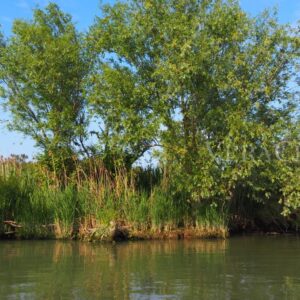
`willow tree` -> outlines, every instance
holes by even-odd
[[[299,52],[299,41],[288,26],[279,25],[274,14],[267,12],[252,19],[240,8],[238,1],[208,0],[133,0],[126,2],[118,2],[112,6],[104,6],[102,17],[98,18],[91,31],[91,36],[98,54],[102,54],[107,72],[99,71],[95,78],[100,78],[104,85],[91,100],[96,110],[100,111],[107,106],[111,107],[112,115],[116,114],[114,126],[123,130],[130,128],[129,133],[136,130],[138,142],[144,136],[154,136],[162,147],[162,160],[170,167],[177,190],[187,192],[189,201],[196,202],[209,199],[210,201],[236,198],[240,186],[254,197],[265,199],[269,196],[269,191],[274,189],[280,198],[282,192],[279,164],[273,164],[276,157],[275,145],[283,141],[292,123],[292,114],[294,109],[293,96],[289,90],[288,85],[293,76],[294,64]],[[138,130],[145,125],[148,129],[146,134]],[[145,122],[159,125],[151,129]],[[119,136],[118,130],[111,130]],[[139,123],[134,120],[140,116]],[[137,93],[127,92],[133,90]]]
[[[63,13],[56,4],[49,4],[44,10],[38,9],[34,10],[34,16],[32,21],[16,20],[14,23],[11,36],[3,43],[0,52],[0,71],[6,106],[12,116],[10,128],[33,138],[37,145],[42,151],[40,159],[50,167],[58,170],[71,171],[73,164],[71,160],[81,154],[88,155],[88,149],[84,146],[87,126],[85,92],[83,86],[84,80],[89,72],[90,64],[82,35],[77,32],[70,15]]]

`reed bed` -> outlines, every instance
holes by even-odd
[[[185,195],[172,194],[167,178],[162,170],[136,168],[130,171],[119,169],[112,173],[107,171],[103,166],[100,161],[94,160],[82,162],[77,161],[75,171],[69,176],[58,177],[55,172],[51,172],[36,163],[26,163],[21,157],[11,157],[7,159],[1,158],[0,163],[0,236],[7,236],[7,228],[3,221],[10,220],[21,226],[11,236],[17,238],[61,238],[65,239],[76,238],[90,240],[136,239],[200,237],[225,237],[227,233],[227,220],[226,213],[214,204],[208,205],[190,204]]]

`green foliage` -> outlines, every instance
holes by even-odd
[[[162,163],[167,165],[176,189],[190,194],[190,200],[200,202],[212,198],[220,201],[233,199],[237,187],[241,182],[253,188],[252,195],[256,194],[255,189],[267,195],[272,188],[283,191],[285,187],[277,174],[284,172],[283,166],[276,162],[276,146],[286,140],[293,122],[295,91],[289,89],[288,84],[293,79],[296,61],[299,56],[299,39],[288,26],[278,24],[275,13],[266,12],[255,18],[249,17],[240,7],[237,1],[148,1],[134,0],[126,3],[120,3],[102,8],[105,15],[97,20],[90,33],[91,38],[94,42],[96,51],[104,57],[103,69],[96,78],[103,83],[102,89],[96,91],[99,107],[104,107],[109,102],[117,114],[126,112],[124,120],[114,116],[115,126],[137,130],[133,124],[126,127],[126,123],[136,112],[128,103],[139,97],[146,95],[139,103],[142,109],[151,111],[150,120],[147,116],[143,119],[160,123],[149,132],[162,147],[161,156]],[[115,129],[118,137],[122,135]],[[93,96],[92,103],[97,102]],[[138,88],[141,82],[143,89]],[[293,172],[297,172],[292,165]],[[143,129],[137,131],[143,133]]]
[[[90,94],[89,99],[91,114],[101,121],[101,129],[100,133],[95,132],[100,142],[100,152],[107,167],[112,169],[116,166],[123,166],[130,169],[133,163],[155,144],[155,140],[159,124],[157,116],[148,101],[155,102],[155,97],[149,89],[147,80],[142,79],[128,67],[122,65],[115,62],[101,64],[99,72],[92,75],[93,88]]]
[[[19,131],[33,138],[39,148],[43,150],[41,157],[42,161],[51,168],[72,168],[70,157],[77,154],[77,148],[84,148],[83,140],[85,136],[87,121],[85,113],[86,107],[83,82],[89,71],[90,64],[86,49],[84,47],[84,37],[76,31],[70,16],[62,12],[56,4],[49,4],[45,10],[36,9],[32,21],[15,20],[13,27],[12,35],[1,48],[0,55],[0,72],[6,97],[5,107],[11,112],[13,119],[10,125],[11,129]]]
[[[209,204],[208,203],[204,204],[203,203],[198,206],[196,210],[196,223],[197,227],[204,228],[210,228],[212,227],[219,228],[217,227],[226,228],[228,221],[226,218],[228,218],[228,212],[224,211],[224,207],[218,207],[218,204],[215,202],[213,202]]]
[[[77,32],[70,16],[62,12],[56,4],[49,4],[45,10],[36,9],[32,21],[15,20],[12,35],[6,40],[0,35],[0,96],[5,96],[5,105],[14,117],[10,127],[32,137],[41,150],[39,162],[47,166],[49,172],[37,172],[42,178],[34,177],[34,185],[29,177],[19,182],[12,176],[1,182],[3,190],[1,206],[16,219],[20,211],[41,212],[34,222],[55,222],[59,224],[62,236],[72,235],[74,223],[86,224],[96,222],[109,226],[110,222],[124,220],[136,228],[177,228],[183,225],[193,227],[226,226],[228,208],[232,214],[242,211],[239,204],[257,209],[270,208],[276,215],[280,210],[287,218],[298,214],[300,205],[300,192],[298,184],[300,177],[299,153],[298,86],[293,84],[296,77],[299,60],[299,31],[278,23],[276,13],[267,11],[254,18],[246,14],[235,0],[131,0],[104,6],[102,12],[86,35]],[[154,148],[157,152],[159,168],[147,170],[135,168],[135,163]],[[97,142],[86,147],[89,135],[97,136]],[[92,127],[88,126],[91,119],[95,122]],[[283,216],[277,216],[282,224]]]
[[[12,220],[23,226],[17,232],[17,237],[28,238],[63,238],[80,237],[84,238],[95,231],[95,235],[100,234],[102,239],[111,232],[111,225],[120,223],[127,226],[134,236],[135,232],[149,234],[153,232],[168,232],[172,230],[191,228],[200,220],[204,224],[206,230],[215,229],[217,223],[222,217],[215,210],[213,218],[208,214],[199,214],[197,209],[191,209],[183,195],[174,195],[161,183],[157,183],[148,190],[134,181],[138,176],[119,170],[117,176],[111,180],[101,177],[96,179],[91,176],[85,179],[73,178],[63,186],[57,185],[56,181],[51,178],[54,174],[48,172],[37,164],[16,164],[15,160],[7,160],[0,163],[0,185],[0,222],[7,220]],[[219,227],[226,230],[226,223],[220,221]],[[0,229],[0,236],[4,231],[3,225]],[[138,170],[140,173],[149,171]],[[218,236],[218,231],[213,233]]]

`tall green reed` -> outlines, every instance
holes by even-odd
[[[12,158],[0,161],[0,217],[2,221],[9,219],[21,224],[22,228],[18,232],[18,236],[26,238],[68,238],[85,235],[93,228],[114,223],[119,223],[127,226],[134,231],[167,231],[179,228],[193,227],[198,228],[219,228],[226,226],[225,213],[211,205],[195,205],[190,203],[188,195],[181,193],[173,193],[167,177],[162,170],[136,168],[131,171],[119,168],[112,174],[105,169],[100,161],[95,159],[82,162],[75,161],[75,172],[68,176],[65,174],[63,180],[37,163],[26,163]],[[0,229],[0,234],[5,231],[1,221]]]

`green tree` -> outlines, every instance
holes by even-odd
[[[161,115],[156,112],[160,105],[160,95],[156,87],[157,83],[152,77],[155,67],[155,63],[149,55],[145,47],[142,33],[130,24],[124,26],[127,10],[130,4],[118,3],[113,7],[107,6],[103,7],[104,16],[98,19],[90,31],[89,38],[94,55],[98,55],[99,60],[91,77],[92,89],[89,99],[90,107],[94,116],[98,122],[100,129],[95,130],[99,140],[99,144],[103,158],[111,168],[120,165],[128,168],[149,150],[158,144],[158,133],[161,123]]]
[[[278,23],[275,14],[267,12],[252,19],[240,8],[238,1],[204,0],[133,0],[125,3],[119,2],[112,6],[104,6],[103,17],[98,18],[91,31],[91,39],[96,40],[95,48],[106,60],[106,67],[109,71],[99,72],[98,76],[105,85],[92,100],[95,110],[108,104],[113,108],[117,107],[116,113],[128,112],[132,117],[137,115],[135,109],[128,104],[134,99],[140,99],[140,94],[145,95],[138,110],[151,112],[145,120],[158,123],[151,132],[163,147],[162,160],[172,170],[172,179],[178,191],[186,191],[192,201],[234,199],[242,181],[255,194],[256,188],[266,199],[275,179],[278,189],[282,191],[276,172],[280,172],[279,165],[273,163],[276,158],[275,145],[284,140],[289,127],[293,123],[292,114],[294,110],[293,93],[288,89],[288,85],[293,76],[294,64],[299,54],[299,42],[289,27]],[[114,125],[125,129],[129,117],[114,118]],[[134,97],[122,83],[133,82],[131,86],[137,91],[139,97]],[[139,91],[139,82],[144,92]]]
[[[88,150],[85,145],[86,131],[88,122],[86,114],[86,105],[84,81],[89,73],[91,63],[84,42],[84,36],[76,31],[70,15],[63,13],[56,4],[51,3],[44,10],[34,9],[34,16],[32,21],[16,20],[13,25],[12,34],[1,46],[0,55],[0,72],[5,98],[5,106],[12,115],[11,129],[18,131],[33,138],[37,145],[42,151],[40,159],[50,167],[62,171],[71,171],[73,164],[73,156],[88,155]]]
[[[145,82],[142,80],[127,67],[117,66],[112,67],[107,64],[102,64],[101,68],[101,72],[94,77],[94,87],[89,96],[91,113],[99,122],[101,132],[91,132],[97,135],[99,141],[98,146],[102,158],[106,167],[113,170],[116,167],[124,167],[128,169],[147,151],[156,145],[156,138],[158,126],[158,119],[154,113],[153,109],[149,106],[149,102],[153,96],[147,87]]]

